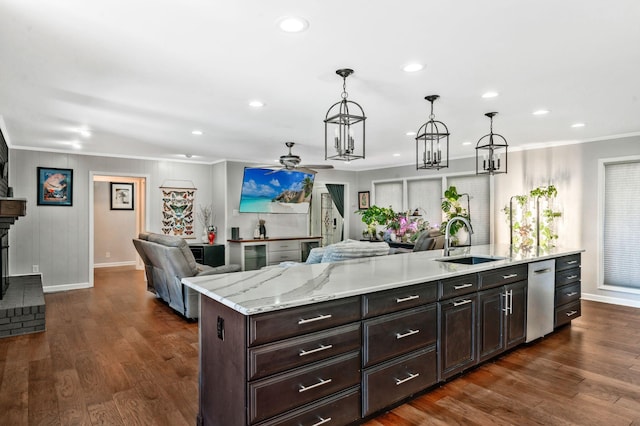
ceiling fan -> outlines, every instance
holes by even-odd
[[[292,154],[291,150],[295,143],[293,142],[285,142],[285,144],[289,149],[288,154],[280,156],[279,161],[282,167],[277,167],[273,172],[280,170],[298,171],[306,173],[310,173],[315,174],[316,170],[323,169],[333,169],[333,165],[322,165],[318,164],[314,165],[304,165],[300,164],[302,159],[297,155]],[[271,166],[265,166],[269,168],[274,168]]]

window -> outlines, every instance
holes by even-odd
[[[602,223],[600,224],[602,232],[600,252],[602,270],[600,276],[600,287],[636,293],[640,292],[640,251],[637,246],[638,236],[640,232],[640,222],[638,218],[640,207],[640,158],[633,157],[629,159],[600,161],[605,170],[601,169]]]
[[[380,182],[374,184],[374,204],[380,207],[391,207],[395,212],[399,212],[403,211],[403,184],[400,180],[396,182]]]
[[[459,194],[466,193],[470,195],[470,212],[471,222],[473,229],[472,240],[472,245],[490,244],[490,190],[489,179],[487,175],[471,175],[467,176],[451,177],[447,179],[447,188],[452,185],[455,186]]]
[[[414,211],[417,207],[423,218],[429,222],[430,226],[439,225],[442,221],[442,213],[441,206],[443,190],[442,189],[442,178],[430,179],[411,180],[407,182],[408,192],[408,210]]]

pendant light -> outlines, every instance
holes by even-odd
[[[439,95],[431,95],[424,98],[431,103],[431,110],[428,121],[419,128],[416,138],[416,169],[433,170],[437,170],[448,167],[449,155],[449,138],[450,134],[446,125],[440,121],[435,120],[435,116],[433,112],[433,104],[435,100],[439,98]]]
[[[493,117],[499,113],[495,112],[490,112],[485,114],[490,120],[490,133],[480,138],[476,146],[476,174],[487,174],[491,175],[507,173],[507,155],[508,145],[506,139],[501,135],[493,132]],[[503,150],[505,155],[501,158]]]
[[[354,73],[352,69],[340,69],[335,72],[343,78],[343,91],[341,95],[342,99],[330,107],[326,114],[325,122],[325,159],[341,160],[347,162],[352,160],[365,158],[365,122],[366,118],[362,107],[357,103],[347,99],[348,95],[346,88],[346,78]]]

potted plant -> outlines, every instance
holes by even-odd
[[[448,222],[455,217],[463,217],[471,222],[469,210],[463,206],[460,200],[464,195],[468,196],[468,194],[458,194],[456,186],[451,185],[444,193],[444,197],[441,204],[441,208],[445,216],[445,220],[441,225],[441,232],[444,234]],[[468,231],[465,224],[460,221],[455,221],[450,228],[450,234],[453,240],[453,245],[465,244],[468,238]]]
[[[386,208],[374,205],[366,209],[354,212],[362,216],[362,222],[367,225],[367,233],[370,239],[377,239],[377,226],[382,226],[386,227],[390,222],[396,219],[396,214],[391,207]]]

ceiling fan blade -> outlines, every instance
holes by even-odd
[[[313,169],[332,169],[335,167],[332,165],[318,165],[320,164],[313,165],[309,164],[305,164],[300,166],[297,168],[303,167]]]
[[[300,172],[312,174],[316,174],[317,173],[316,170],[313,170],[308,168],[304,166],[299,166],[294,169],[294,170]]]

